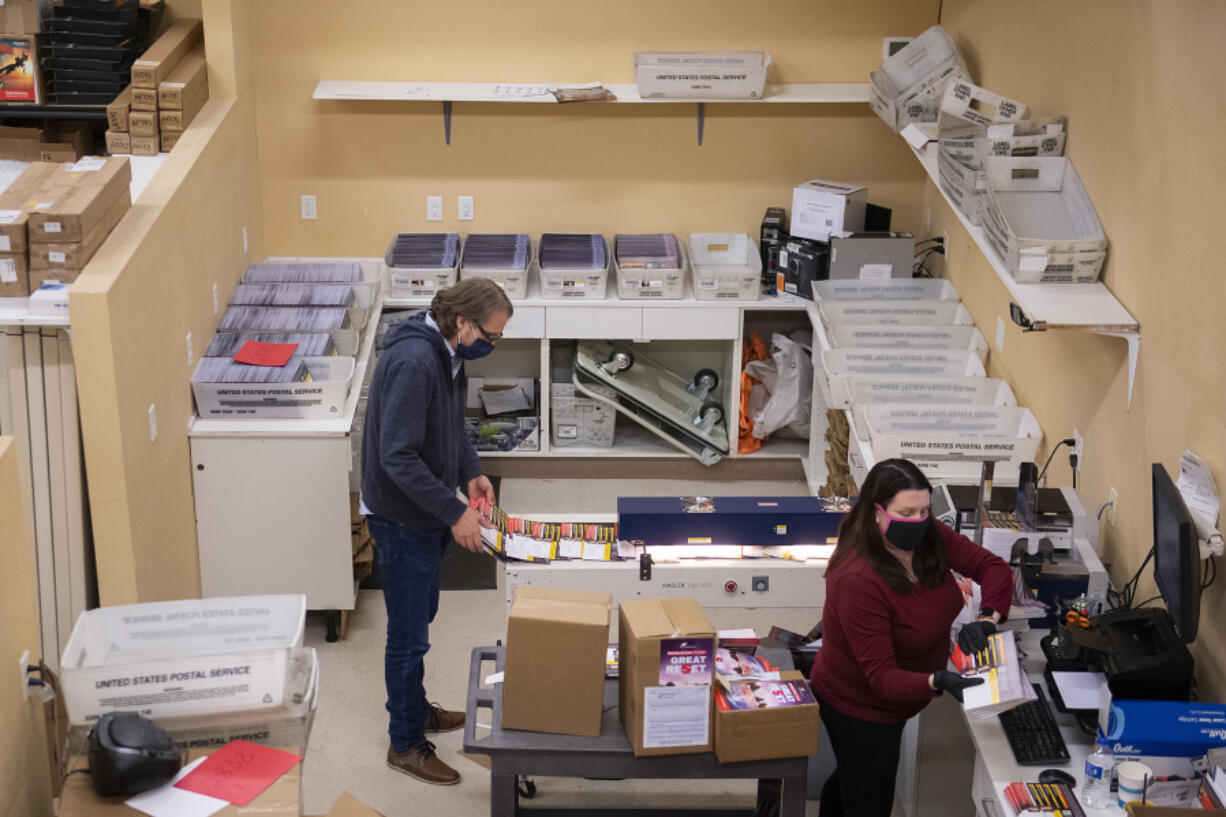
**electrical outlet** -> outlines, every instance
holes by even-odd
[[[995,337],[995,342],[998,352],[1002,352],[1005,338],[1006,325],[1004,319],[999,315],[997,319]]]
[[[1072,434],[1074,441],[1073,452],[1077,459],[1077,466],[1078,470],[1083,470],[1085,465],[1084,454],[1084,441],[1080,432],[1075,427]]]
[[[474,196],[458,196],[458,207],[457,211],[458,219],[462,221],[474,221]]]
[[[219,312],[219,287],[217,283],[212,284],[212,302],[214,315],[217,316]]]
[[[245,257],[248,253],[248,228],[245,224],[242,231],[242,243],[243,253]]]
[[[303,195],[300,197],[301,219],[306,220],[316,220],[317,216],[316,203],[316,199],[314,195]]]
[[[158,432],[156,414],[156,404],[151,404],[148,410],[148,414],[150,431],[151,443],[156,441]]]
[[[1109,492],[1109,505],[1107,509],[1107,519],[1110,526],[1114,528],[1118,509],[1119,499],[1117,489],[1113,485]]]
[[[194,361],[194,354],[192,334],[193,333],[189,332],[186,335],[187,360],[187,364],[190,369]]]
[[[427,221],[442,221],[443,217],[443,196],[427,196]]]
[[[19,659],[20,679],[20,687],[22,691],[22,697],[23,701],[28,700],[30,696],[29,675],[29,651],[25,649]]]

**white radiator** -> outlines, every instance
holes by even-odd
[[[18,453],[21,488],[35,556],[42,641],[42,659],[58,672],[59,658],[79,614],[97,603],[96,576],[90,539],[74,365],[69,336],[65,330],[48,327],[0,326],[0,434],[14,436]]]

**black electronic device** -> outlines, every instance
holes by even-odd
[[[1067,748],[1041,686],[1037,684],[1032,684],[1037,695],[1037,700],[1029,701],[1000,714],[999,719],[1017,763],[1024,766],[1067,764],[1070,758]]]
[[[892,212],[891,208],[868,203],[866,207],[864,227],[864,231],[871,232],[890,232],[891,228]]]
[[[1059,488],[1038,488],[1036,496],[1036,530],[1041,531],[1072,529],[1073,524],[1073,513]],[[957,509],[958,524],[955,529],[965,534],[974,528],[976,522],[979,485],[952,485],[948,487],[951,499]],[[1014,512],[1018,503],[1018,489],[1011,486],[993,485],[988,511]]]
[[[1179,491],[1162,464],[1154,463],[1152,467],[1154,578],[1171,618],[1176,631],[1185,643],[1192,643],[1196,638],[1199,622],[1201,567],[1198,535],[1195,522]]]
[[[1015,512],[1024,527],[1029,530],[1034,530],[1038,522],[1038,479],[1039,473],[1037,465],[1032,462],[1023,462],[1019,468],[1019,476]]]
[[[815,300],[812,287],[813,281],[827,280],[829,268],[829,244],[815,240],[792,237],[780,248],[778,264],[783,283],[782,291],[810,300]]]
[[[91,730],[89,738],[89,755],[90,773],[96,793],[103,796],[128,796],[168,783],[180,769],[181,757],[169,735],[156,723],[133,712],[119,712],[104,714]]]
[[[1061,769],[1044,769],[1039,775],[1038,782],[1042,784],[1051,785],[1062,783],[1071,788],[1075,788],[1077,784],[1076,779],[1070,774]]]
[[[764,286],[772,289],[776,287],[777,266],[779,249],[788,239],[786,223],[786,210],[781,207],[767,207],[761,225],[759,249],[762,265],[761,279]]]

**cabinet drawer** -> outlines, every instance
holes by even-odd
[[[599,339],[603,338],[636,339],[643,337],[643,310],[639,308],[568,306],[546,307],[546,324],[547,336],[551,338],[580,338]]]
[[[736,339],[738,332],[739,312],[737,308],[679,308],[661,307],[643,310],[643,337],[648,340],[663,339]]]
[[[514,338],[541,338],[545,336],[545,308],[538,306],[527,306],[515,305],[513,315],[507,324],[503,333],[505,337]]]

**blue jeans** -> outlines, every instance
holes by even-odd
[[[439,572],[442,556],[451,536],[448,528],[424,528],[397,523],[371,514],[368,518],[369,531],[375,540],[377,555],[383,574],[383,590],[388,621],[385,654],[385,677],[391,748],[397,753],[421,746],[425,741],[425,727],[429,706],[424,687],[424,658],[429,649],[429,626],[437,613],[439,601]]]

